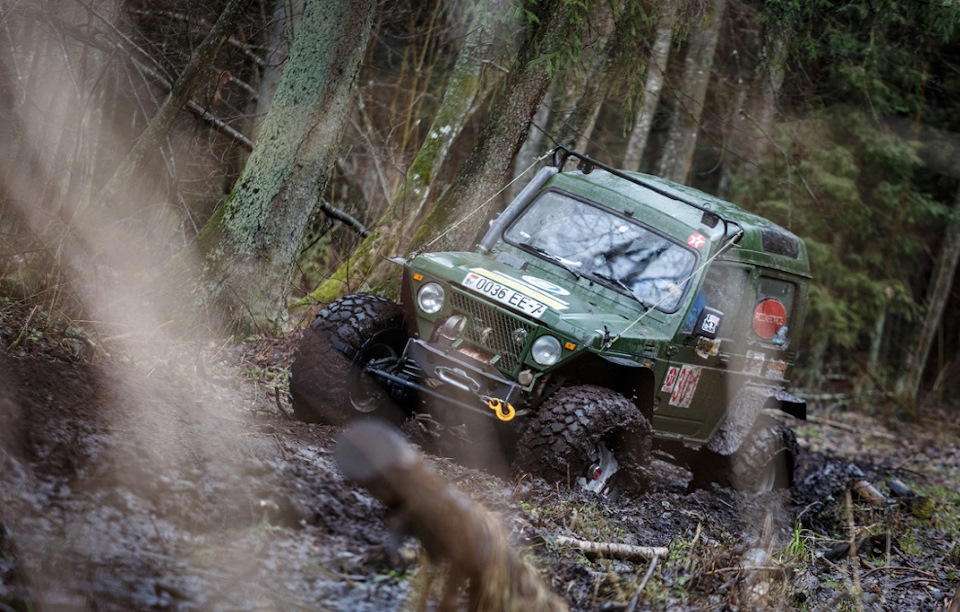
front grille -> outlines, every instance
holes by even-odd
[[[524,321],[514,317],[461,293],[454,291],[452,295],[451,304],[454,310],[465,315],[468,320],[462,334],[465,339],[489,353],[495,354],[499,358],[495,364],[501,371],[516,373],[521,363],[520,359],[526,345],[531,338],[535,327]]]

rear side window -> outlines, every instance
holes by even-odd
[[[685,320],[681,331],[685,334],[692,333],[697,319],[704,306],[720,310],[724,315],[724,320],[719,331],[723,337],[730,338],[735,337],[741,306],[744,301],[748,278],[748,270],[745,268],[717,263],[710,267],[701,290],[696,299],[693,307]]]

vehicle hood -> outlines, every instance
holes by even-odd
[[[425,253],[408,263],[410,268],[432,278],[446,282],[461,291],[489,301],[569,338],[584,346],[600,347],[607,339],[619,337],[613,349],[630,349],[620,344],[652,340],[668,340],[673,337],[682,318],[681,313],[668,314],[645,307],[629,297],[584,277],[578,279],[570,272],[547,261],[522,259],[513,255],[501,256],[467,252]],[[495,282],[545,306],[542,313],[531,315],[505,302],[500,302],[464,284],[472,274]]]

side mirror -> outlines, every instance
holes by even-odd
[[[695,335],[711,339],[716,339],[723,317],[723,313],[716,309],[708,307],[704,307],[698,317],[693,333]]]

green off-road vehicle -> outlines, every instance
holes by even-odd
[[[338,424],[367,413],[402,419],[428,414],[446,427],[467,423],[462,447],[495,441],[513,467],[556,481],[601,492],[615,483],[626,490],[644,486],[652,449],[691,469],[694,485],[715,482],[744,489],[765,490],[791,485],[797,444],[791,430],[776,416],[779,411],[804,419],[806,403],[784,390],[798,347],[808,297],[809,271],[805,245],[792,233],[756,215],[700,191],[648,175],[617,170],[578,153],[558,147],[552,167],[544,168],[493,222],[474,251],[423,253],[404,261],[400,303],[365,294],[347,296],[328,305],[305,332],[290,372],[294,413],[303,420]],[[578,160],[577,171],[561,171],[570,159]]]

